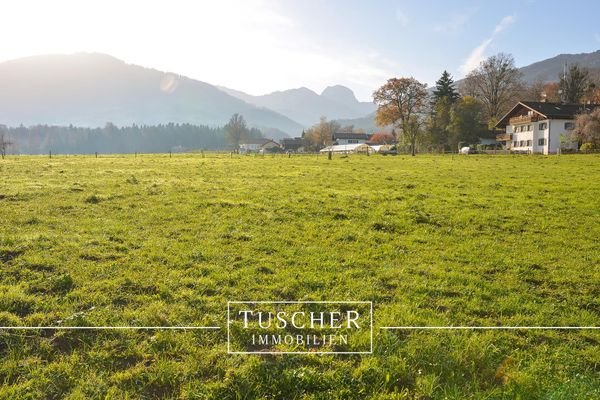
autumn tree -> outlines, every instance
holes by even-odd
[[[502,115],[508,111],[519,99],[520,93],[523,87],[523,83],[521,78],[522,74],[515,66],[513,56],[506,54],[501,53],[492,56],[481,62],[479,66],[468,74],[464,82],[464,89],[466,93],[472,95],[482,104],[488,124],[490,128],[494,126]]]
[[[575,127],[573,131],[574,139],[578,141],[582,146],[583,148],[590,149],[600,149],[600,107],[589,113],[584,113],[577,116],[575,122]]]
[[[422,124],[422,115],[424,111],[427,98],[426,85],[411,77],[409,78],[391,78],[373,94],[374,103],[377,105],[376,120],[377,125],[382,126],[392,125],[400,129],[402,137],[410,143],[412,156],[416,155],[416,144],[419,137],[423,133]]]
[[[396,141],[395,140],[394,136],[390,133],[383,132],[380,132],[373,134],[370,139],[370,142],[380,145],[387,144],[392,144]]]
[[[235,150],[239,150],[240,141],[246,138],[249,132],[244,117],[241,115],[236,113],[232,115],[229,121],[224,128],[227,141],[233,146]]]
[[[594,83],[591,83],[586,93],[583,98],[583,102],[585,103],[600,104],[600,87]]]
[[[557,82],[549,82],[544,84],[542,94],[542,99],[543,99],[548,102],[560,102],[560,84]]]
[[[567,73],[560,76],[560,86],[562,101],[566,103],[579,103],[588,90],[590,82],[589,77],[589,72],[586,68],[580,67],[576,64],[570,66]]]
[[[522,101],[542,101],[544,96],[544,89],[545,85],[544,81],[540,79],[536,79],[536,80],[528,84],[524,84],[521,98],[519,99]]]
[[[314,125],[305,132],[304,137],[310,147],[316,150],[323,148],[332,144],[332,137],[335,132],[339,131],[340,127],[339,124],[334,121],[327,121],[327,117],[322,116],[319,123]]]

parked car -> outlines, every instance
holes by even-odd
[[[475,148],[467,147],[462,147],[459,152],[461,154],[477,154],[477,150]]]

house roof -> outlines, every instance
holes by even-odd
[[[569,104],[545,102],[521,101],[514,106],[508,113],[504,115],[496,125],[497,128],[502,128],[509,124],[509,120],[515,113],[523,108],[533,111],[546,119],[574,119],[576,115],[586,111],[590,111],[600,106],[600,104]]]
[[[338,139],[358,139],[367,140],[369,139],[369,135],[365,133],[353,133],[337,132],[332,135],[332,137],[334,141]]]

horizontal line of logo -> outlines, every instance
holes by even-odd
[[[600,326],[384,326],[378,328],[384,330],[599,330]],[[117,330],[121,329],[144,330],[219,330],[223,328],[219,326],[0,326],[0,330],[108,330],[112,329]]]

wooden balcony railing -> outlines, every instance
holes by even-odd
[[[511,141],[512,139],[512,134],[507,133],[503,133],[501,134],[497,134],[496,136],[496,140],[499,141]]]
[[[536,115],[524,115],[515,117],[509,119],[509,124],[514,125],[528,123],[537,121],[540,118]]]

